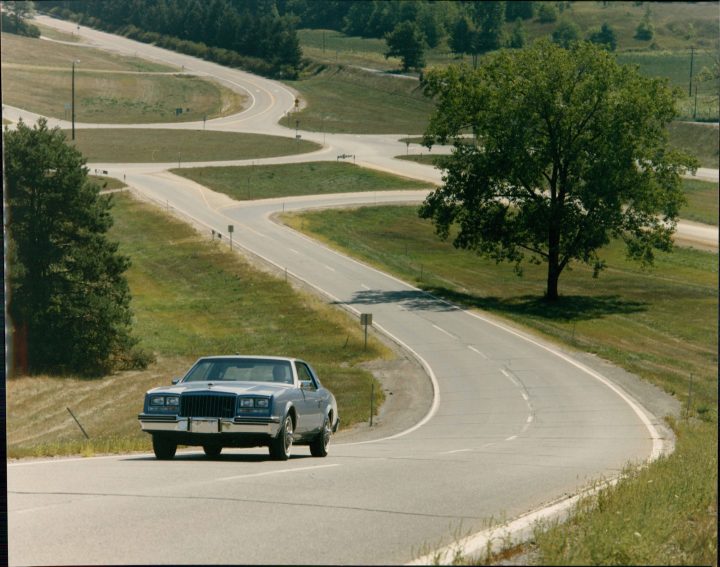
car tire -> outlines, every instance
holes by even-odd
[[[216,445],[203,445],[203,450],[206,456],[210,459],[215,459],[219,457],[222,451],[222,446]]]
[[[293,435],[294,429],[292,416],[288,413],[283,420],[283,424],[277,436],[270,441],[269,450],[271,457],[275,460],[279,460],[284,461],[289,459],[293,441]]]
[[[310,444],[310,452],[313,457],[326,457],[328,453],[328,447],[332,433],[332,428],[329,416],[326,416],[324,420],[322,428],[320,432]]]
[[[156,458],[160,460],[171,460],[175,455],[177,448],[177,444],[164,437],[157,435],[153,435],[152,439],[153,449]]]

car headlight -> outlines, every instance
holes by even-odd
[[[238,403],[238,413],[243,414],[266,414],[269,412],[270,404],[270,398],[248,397],[240,397]]]
[[[148,407],[148,411],[154,412],[177,413],[179,406],[179,396],[159,395],[149,396]]]

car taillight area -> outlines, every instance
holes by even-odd
[[[182,417],[200,417],[223,418],[232,418],[235,416],[236,402],[237,397],[235,395],[213,394],[183,394],[180,398],[180,411],[179,415]]]

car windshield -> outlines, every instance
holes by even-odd
[[[292,384],[292,374],[290,362],[281,360],[221,358],[217,359],[203,359],[199,361],[192,367],[182,382],[207,381],[235,381],[270,382]]]

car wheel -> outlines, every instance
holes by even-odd
[[[290,456],[291,449],[293,441],[293,422],[292,417],[289,413],[284,419],[283,424],[276,438],[272,439],[269,448],[270,454],[274,460],[287,460]]]
[[[177,444],[159,435],[153,435],[152,440],[154,453],[157,459],[164,460],[171,460],[175,455],[177,447]]]
[[[313,457],[326,457],[328,453],[328,447],[332,433],[332,427],[330,422],[330,418],[326,415],[322,429],[310,445],[310,450]]]
[[[211,459],[214,459],[219,457],[222,451],[222,446],[216,445],[203,445],[203,450],[206,456]]]

